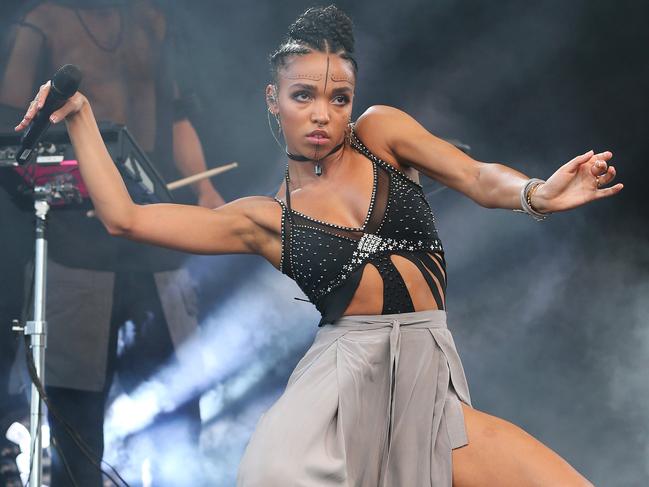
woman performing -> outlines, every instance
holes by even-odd
[[[275,198],[247,196],[214,210],[173,204],[136,205],[132,201],[102,141],[88,100],[79,92],[51,117],[54,123],[65,119],[96,213],[111,234],[197,254],[258,253],[295,280],[323,316],[314,343],[295,368],[281,397],[260,419],[239,467],[239,487],[322,486],[386,487],[457,486],[585,486],[591,484],[558,455],[515,425],[472,408],[463,368],[446,324],[445,297],[446,272],[443,248],[417,176],[419,171],[462,193],[483,207],[523,210],[537,219],[619,193],[623,184],[605,187],[616,177],[609,152],[587,152],[562,165],[547,181],[532,179],[502,164],[478,162],[431,134],[407,114],[387,106],[370,107],[352,124],[351,117],[357,71],[351,20],[334,6],[308,9],[290,28],[287,39],[271,57],[273,82],[266,87],[267,105],[285,139],[288,160],[285,179]],[[16,130],[24,130],[44,103],[50,83],[43,85]]]

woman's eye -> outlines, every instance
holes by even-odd
[[[337,104],[347,104],[349,101],[349,97],[345,95],[339,95],[335,97],[334,96],[333,102]]]
[[[303,92],[295,92],[297,93],[293,94],[293,98],[298,101],[308,101],[311,97],[309,93],[307,92],[301,91]]]

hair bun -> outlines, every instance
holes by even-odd
[[[289,27],[288,36],[275,52],[268,56],[273,80],[277,83],[279,70],[283,67],[291,56],[310,54],[313,50],[329,53],[334,53],[347,60],[351,63],[355,76],[358,71],[357,63],[353,56],[354,46],[353,25],[351,19],[334,5],[326,7],[312,7],[307,10]]]
[[[329,50],[335,52],[341,50],[352,53],[354,49],[353,23],[349,17],[335,6],[331,5],[326,7],[312,7],[305,11],[289,28],[288,35],[289,39],[315,46],[324,51],[326,43]]]

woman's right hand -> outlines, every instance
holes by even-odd
[[[44,105],[46,99],[49,93],[52,81],[48,81],[41,86],[36,96],[29,106],[22,120],[14,129],[17,132],[25,129],[31,122],[38,112]],[[70,97],[62,107],[51,114],[50,119],[50,123],[57,123],[67,117],[79,112],[84,106],[88,104],[88,100],[84,95],[77,91],[74,95]]]

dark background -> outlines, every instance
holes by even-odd
[[[611,150],[618,177],[626,186],[620,195],[536,223],[521,213],[480,208],[458,193],[442,189],[429,196],[446,250],[449,271],[448,308],[450,326],[463,359],[475,407],[514,422],[554,449],[598,486],[640,486],[649,484],[649,383],[649,254],[647,220],[649,178],[646,153],[648,100],[649,5],[645,2],[592,0],[523,2],[519,1],[396,1],[337,2],[355,20],[359,74],[354,109],[355,118],[373,104],[393,105],[411,114],[434,134],[468,143],[476,160],[503,162],[533,177],[547,178],[562,163],[588,150]],[[204,337],[197,346],[209,358],[196,390],[204,395],[206,426],[204,438],[207,467],[216,485],[232,485],[238,459],[260,412],[280,393],[293,366],[309,344],[318,318],[309,306],[291,299],[300,292],[259,258],[245,256],[193,258],[188,263],[201,283]],[[279,44],[288,25],[312,2],[267,2],[244,0],[237,2],[167,2],[183,42],[178,68],[184,84],[197,92],[203,110],[192,117],[212,166],[238,160],[240,168],[214,180],[226,199],[276,191],[285,162],[268,129],[263,91],[269,78],[266,57]],[[7,13],[20,3],[4,2]]]

